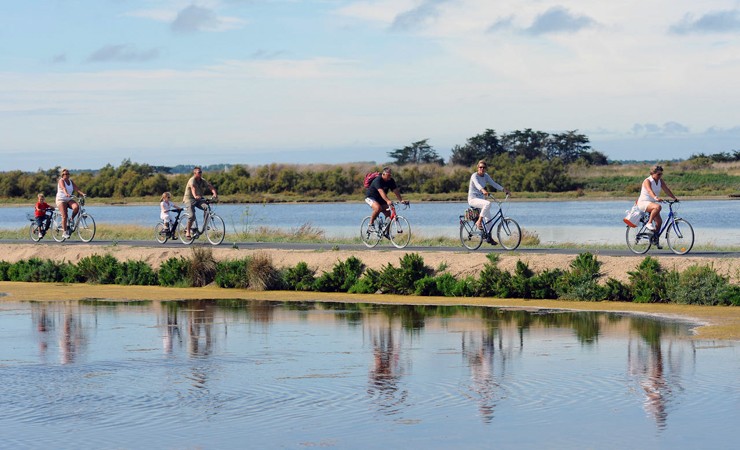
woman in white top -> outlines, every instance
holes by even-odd
[[[482,160],[477,163],[477,171],[471,175],[469,186],[468,199],[468,204],[473,207],[482,209],[476,224],[479,229],[484,229],[483,219],[490,220],[490,210],[491,202],[486,199],[488,192],[485,186],[490,185],[500,191],[504,191],[508,195],[511,193],[509,191],[497,183],[486,173],[487,167],[486,161]]]
[[[650,213],[649,221],[646,228],[655,232],[660,231],[662,223],[662,219],[660,213],[662,208],[659,202],[661,201],[660,194],[664,190],[666,194],[675,200],[678,200],[662,179],[663,169],[661,165],[654,165],[650,171],[650,175],[643,181],[640,195],[637,202],[638,207],[641,211]],[[653,240],[657,245],[657,235]]]
[[[58,182],[57,187],[56,202],[57,208],[61,214],[62,218],[63,236],[66,239],[70,237],[67,227],[67,208],[72,208],[72,217],[73,221],[79,210],[79,205],[72,197],[75,191],[80,195],[85,196],[85,195],[70,178],[70,174],[68,169],[64,168],[61,172],[61,177]]]
[[[169,228],[173,222],[170,212],[174,210],[174,211],[178,211],[182,209],[174,205],[171,200],[171,192],[164,192],[161,197],[160,210],[160,217],[167,228]]]

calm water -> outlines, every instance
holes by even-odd
[[[580,242],[598,244],[624,244],[625,227],[621,219],[633,203],[628,201],[584,201],[538,202],[512,202],[507,205],[505,214],[517,220],[522,228],[537,233],[543,243]],[[265,226],[294,231],[306,223],[324,230],[328,239],[356,235],[362,218],[369,214],[370,208],[363,203],[323,203],[319,204],[279,204],[217,205],[217,211],[226,222],[227,234]],[[689,221],[695,229],[697,244],[740,245],[740,200],[687,200],[680,204],[679,215]],[[411,223],[413,235],[439,236],[443,235],[454,237],[458,236],[458,217],[468,205],[461,202],[413,203],[410,209],[398,209]],[[98,223],[115,224],[132,224],[153,227],[159,216],[158,205],[146,206],[93,206],[86,208]],[[33,208],[25,207],[0,207],[0,228],[15,229],[29,226],[24,215]]]
[[[740,354],[738,343],[690,341],[689,324],[620,314],[510,311],[491,308],[356,305],[348,304],[293,304],[235,301],[109,303],[105,302],[0,303],[0,375],[3,381],[0,422],[4,448],[379,448],[705,448],[735,448],[740,406]]]

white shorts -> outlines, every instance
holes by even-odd
[[[638,208],[643,212],[646,212],[649,205],[656,203],[657,202],[648,201],[642,200],[644,201],[638,201],[637,204]]]
[[[374,199],[370,197],[366,197],[365,200],[365,201],[368,205],[372,207],[374,203],[376,203],[378,202]]]

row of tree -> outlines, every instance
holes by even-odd
[[[593,165],[604,165],[608,163],[607,157],[602,153],[591,149],[589,138],[575,130],[557,134],[552,134],[527,128],[498,136],[495,130],[490,129],[467,140],[466,144],[454,146],[448,163],[452,165],[470,166],[481,160],[492,160],[505,154],[512,159],[522,157],[528,160],[541,160],[552,161],[559,158],[565,165],[581,160]],[[387,153],[396,165],[417,164],[427,163],[444,165],[444,159],[440,157],[435,149],[424,139]]]

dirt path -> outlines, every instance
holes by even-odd
[[[11,262],[36,258],[75,262],[86,256],[110,254],[120,260],[142,260],[155,267],[171,257],[189,256],[193,250],[189,247],[167,248],[118,245],[107,246],[43,244],[0,244],[0,260]],[[316,251],[312,250],[276,250],[235,249],[225,246],[211,247],[217,260],[244,258],[259,253],[268,254],[277,268],[292,267],[301,262],[305,262],[319,274],[325,271],[330,271],[335,264],[352,256],[358,257],[368,268],[379,269],[389,263],[397,267],[403,253],[384,250],[364,250],[359,251],[337,250]],[[488,260],[483,252],[446,252],[430,250],[416,252],[422,255],[426,265],[436,270],[442,269],[456,277],[474,275]],[[740,283],[740,262],[737,258],[699,257],[663,257],[654,255],[665,269],[683,270],[692,265],[711,265],[718,273],[730,277],[731,283]],[[536,272],[554,268],[567,269],[576,255],[549,254],[544,252],[522,254],[500,253],[500,267],[512,272],[520,259]],[[628,272],[636,269],[645,256],[605,256],[596,254],[602,265],[603,278],[612,277],[623,282],[628,281]]]

